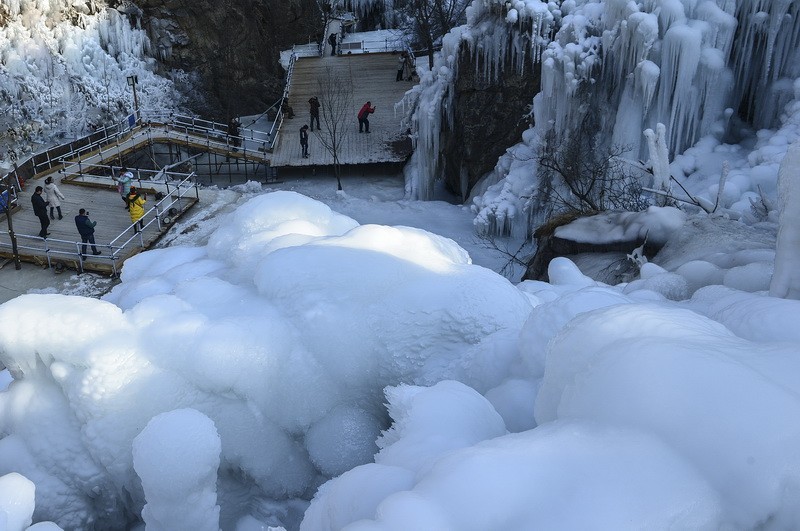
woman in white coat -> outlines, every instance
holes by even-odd
[[[45,181],[44,191],[46,195],[46,200],[49,204],[50,210],[50,219],[55,219],[54,214],[54,209],[56,209],[58,214],[58,220],[63,219],[60,200],[65,200],[65,196],[60,191],[54,182],[52,177],[48,177]]]

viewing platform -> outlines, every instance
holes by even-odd
[[[299,140],[299,130],[302,125],[311,123],[308,100],[320,92],[318,80],[325,76],[327,67],[341,75],[352,84],[351,120],[343,128],[343,139],[338,157],[341,164],[359,164],[389,162],[404,162],[411,153],[411,140],[401,124],[403,116],[402,108],[395,110],[395,106],[413,85],[410,81],[395,81],[398,55],[391,53],[370,53],[365,54],[302,58],[296,60],[289,90],[289,102],[295,113],[294,119],[284,119],[272,155],[271,164],[276,167],[333,165],[333,157],[322,144],[316,133],[309,132],[309,158],[302,158]],[[357,113],[368,100],[377,110],[369,116],[370,134],[359,133]],[[327,130],[325,124],[321,123],[323,135]]]

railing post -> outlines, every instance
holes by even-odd
[[[81,245],[84,245],[77,242],[75,242],[77,254],[78,254],[78,259],[80,271],[82,274],[84,271],[84,266],[83,268],[84,261],[84,257],[82,253]]]

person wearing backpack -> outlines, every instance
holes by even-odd
[[[128,199],[130,217],[133,225],[134,225],[134,232],[137,233],[143,230],[143,223],[142,219],[145,213],[144,207],[146,202],[146,196],[140,195],[135,187],[131,187]]]
[[[126,205],[124,209],[129,210],[129,203],[128,198],[131,188],[131,183],[134,178],[133,174],[125,167],[122,167],[120,171],[120,176],[114,178],[112,174],[112,179],[117,182],[118,191]]]

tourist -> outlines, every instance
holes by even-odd
[[[42,186],[37,186],[34,193],[31,198],[34,214],[40,219],[41,229],[38,235],[42,238],[46,238],[50,233],[46,231],[50,223],[47,212],[47,204],[48,204],[42,196],[43,190]]]
[[[87,243],[91,245],[93,255],[99,255],[102,253],[96,248],[94,235],[96,222],[89,220],[89,212],[82,208],[79,211],[79,215],[75,216],[75,223],[82,240],[83,246],[82,244],[81,259],[85,258],[87,250]]]
[[[144,207],[146,202],[146,196],[139,194],[137,189],[131,186],[128,200],[130,217],[133,224],[135,233],[137,233],[143,230],[143,221],[142,219],[145,213]]]
[[[398,58],[398,68],[396,76],[396,83],[404,79],[404,72],[406,68],[407,58],[406,60],[407,55],[406,52],[402,52]]]
[[[337,37],[336,33],[331,33],[328,39],[328,43],[330,44],[331,48],[331,56],[335,56],[336,54],[337,41]]]
[[[300,129],[300,142],[302,153],[302,158],[308,158],[309,154],[308,153],[308,125],[304,124]]]
[[[311,123],[310,127],[312,133],[314,130],[314,125],[316,120],[317,129],[320,129],[319,115],[320,105],[318,98],[315,96],[313,96],[308,100],[310,108]]]
[[[290,119],[294,118],[295,115],[293,111],[293,107],[290,105],[288,97],[284,97],[282,104],[282,111],[285,118]]]
[[[375,112],[376,107],[371,106],[371,102],[367,101],[357,114],[359,125],[359,133],[365,132],[366,133],[370,133],[369,126],[369,115]]]
[[[129,210],[128,198],[131,190],[131,184],[134,178],[133,174],[125,167],[120,168],[120,176],[115,178],[112,174],[112,179],[117,182],[118,191],[126,205],[124,209]]]
[[[65,196],[60,191],[54,182],[52,177],[47,177],[45,181],[44,191],[47,203],[49,203],[49,217],[52,221],[55,219],[54,214],[54,210],[57,210],[59,220],[63,219],[60,200],[65,200]]]
[[[229,141],[234,147],[233,151],[237,151],[237,148],[241,145],[241,141],[240,132],[241,123],[237,117],[233,117],[229,122],[228,127],[228,133]]]

